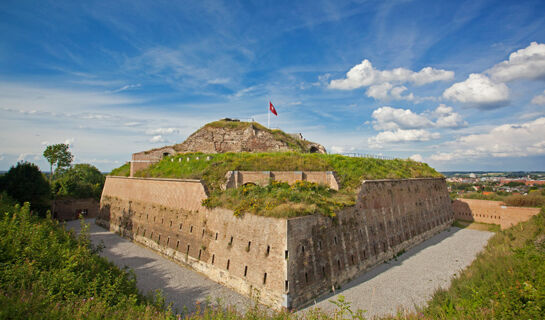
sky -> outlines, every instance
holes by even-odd
[[[106,172],[129,161],[132,153],[181,142],[202,125],[226,117],[267,123],[269,100],[275,105],[278,116],[271,115],[271,126],[291,133],[300,132],[306,139],[323,144],[330,153],[360,153],[412,159],[425,162],[441,171],[545,170],[545,1],[320,1],[124,1],[2,0],[0,7],[0,170],[6,170],[20,161],[31,161],[48,171],[49,166],[42,154],[47,144],[68,143],[77,163],[90,163]]]

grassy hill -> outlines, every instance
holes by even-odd
[[[355,204],[356,193],[363,179],[388,179],[430,177],[441,177],[439,173],[424,163],[401,159],[389,160],[350,157],[338,155],[299,153],[295,152],[275,153],[242,153],[205,154],[201,153],[186,153],[166,158],[144,170],[137,172],[136,176],[147,177],[203,179],[210,192],[210,198],[203,204],[209,207],[224,207],[235,210],[236,215],[246,212],[261,215],[279,217],[288,217],[318,213],[332,217],[338,209]],[[335,171],[340,183],[339,192],[310,183],[302,183],[292,186],[281,183],[274,183],[267,187],[247,186],[223,191],[219,188],[225,180],[225,174],[231,170],[266,171]],[[112,174],[127,173],[126,165],[113,171]]]

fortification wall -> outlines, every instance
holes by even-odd
[[[283,305],[285,298],[283,287],[286,276],[286,262],[284,255],[286,244],[286,220],[276,219],[247,214],[239,218],[235,217],[232,211],[223,209],[209,210],[201,206],[201,201],[206,198],[205,186],[198,180],[148,179],[107,177],[101,201],[101,210],[97,223],[122,234],[206,275],[213,280],[232,288],[245,295],[250,296],[258,295],[261,302],[278,308]]]
[[[500,225],[501,229],[505,229],[521,222],[529,220],[534,215],[538,215],[540,208],[518,207],[506,206],[500,201],[494,201],[474,199],[458,199],[453,202],[453,209],[455,218],[460,220],[473,221]]]
[[[200,204],[207,196],[203,182],[196,180],[152,179],[107,177],[97,223],[120,233],[202,273],[214,280],[249,296],[258,294],[261,302],[276,307],[296,308],[348,281],[360,273],[447,228],[453,220],[452,208],[444,179],[375,180],[362,182],[355,206],[343,210],[333,219],[318,215],[284,219],[269,218],[247,214],[237,219],[231,210],[221,209],[208,210]]]
[[[78,199],[68,198],[66,199],[58,199],[54,200],[52,206],[54,209],[53,216],[54,218],[62,221],[65,220],[73,220],[78,219],[80,214],[87,218],[97,217],[99,210],[99,203],[96,199],[92,198]]]
[[[284,288],[288,294],[288,304],[292,307],[298,307],[342,284],[349,281],[357,275],[375,265],[389,259],[441,231],[449,227],[453,220],[452,206],[444,179],[433,179],[383,180],[366,181],[362,184],[355,207],[348,208],[338,213],[336,220],[320,216],[307,216],[288,220],[288,277]]]
[[[226,175],[226,181],[223,188],[235,188],[243,185],[247,183],[251,183],[263,186],[268,184],[270,180],[285,182],[289,184],[293,184],[297,181],[306,181],[325,185],[334,190],[339,190],[339,184],[334,172],[330,171],[229,171]]]

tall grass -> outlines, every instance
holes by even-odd
[[[437,319],[542,319],[545,314],[545,208],[540,213],[530,220],[500,232],[491,238],[483,252],[479,254],[474,262],[455,279],[448,290],[440,290],[435,293],[427,308],[420,311],[428,318]]]

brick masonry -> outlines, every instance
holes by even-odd
[[[284,182],[291,184],[295,183],[297,181],[303,181],[314,182],[314,183],[327,185],[330,189],[339,190],[339,184],[334,172],[332,171],[229,171],[226,175],[226,181],[222,189],[231,188],[236,188],[245,184],[251,183],[263,186],[268,184],[272,180]]]
[[[458,199],[453,202],[453,208],[455,219],[480,222],[500,225],[501,229],[505,229],[521,222],[529,220],[533,215],[537,215],[541,208],[517,207],[506,206],[500,201],[494,201],[474,199]]]
[[[248,296],[258,296],[261,302],[276,308],[298,308],[335,287],[342,285],[358,274],[447,228],[453,221],[452,208],[444,179],[420,179],[363,181],[355,205],[337,213],[336,220],[319,215],[285,219],[270,218],[248,214],[236,218],[232,211],[224,209],[208,209],[200,205],[207,195],[204,185],[200,180],[151,179],[107,177],[101,201],[101,207],[97,223],[118,232],[206,275],[212,279]]]
[[[58,199],[54,200],[52,204],[53,214],[53,218],[63,221],[73,220],[78,219],[81,213],[85,218],[90,218],[97,217],[99,212],[99,203],[96,199],[92,198],[78,199],[67,198],[65,199]]]

